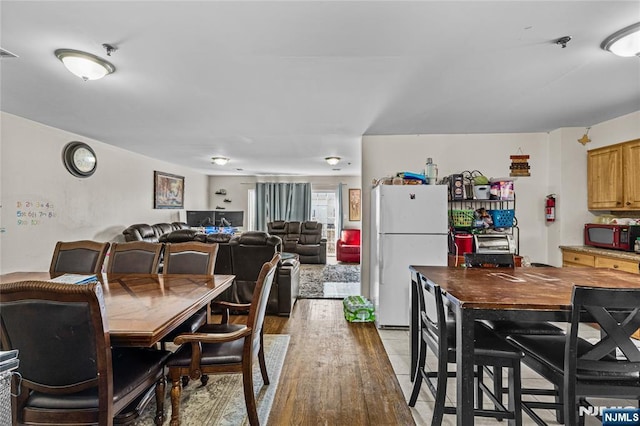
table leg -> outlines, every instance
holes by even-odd
[[[464,309],[459,306],[455,306],[456,324],[456,359],[457,373],[456,377],[457,387],[457,425],[474,425],[474,323],[475,319],[471,309]]]

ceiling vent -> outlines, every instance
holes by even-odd
[[[19,56],[7,50],[0,47],[0,58],[16,58]]]

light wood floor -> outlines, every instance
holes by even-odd
[[[269,425],[415,425],[413,419],[377,331],[373,323],[347,323],[342,315],[342,300],[310,299],[297,300],[292,316],[288,318],[267,316],[265,323],[265,334],[289,334],[291,339],[269,419]]]

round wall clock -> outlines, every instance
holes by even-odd
[[[92,175],[95,171],[97,167],[97,158],[95,153],[90,146],[85,143],[76,141],[68,143],[63,150],[63,162],[68,171],[74,176],[84,178]]]

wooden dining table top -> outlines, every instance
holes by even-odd
[[[102,283],[110,338],[112,346],[136,346],[149,347],[155,344],[229,287],[233,281],[235,275],[171,275],[149,274],[98,274],[98,279]],[[47,272],[16,272],[0,275],[0,292],[4,283],[34,280],[48,280],[59,274],[52,275]]]
[[[570,311],[572,290],[575,285],[621,288],[640,288],[640,275],[611,269],[582,267],[560,268],[549,267],[515,268],[461,268],[430,266],[411,266],[415,271],[441,287],[448,297],[464,309],[539,310]]]

